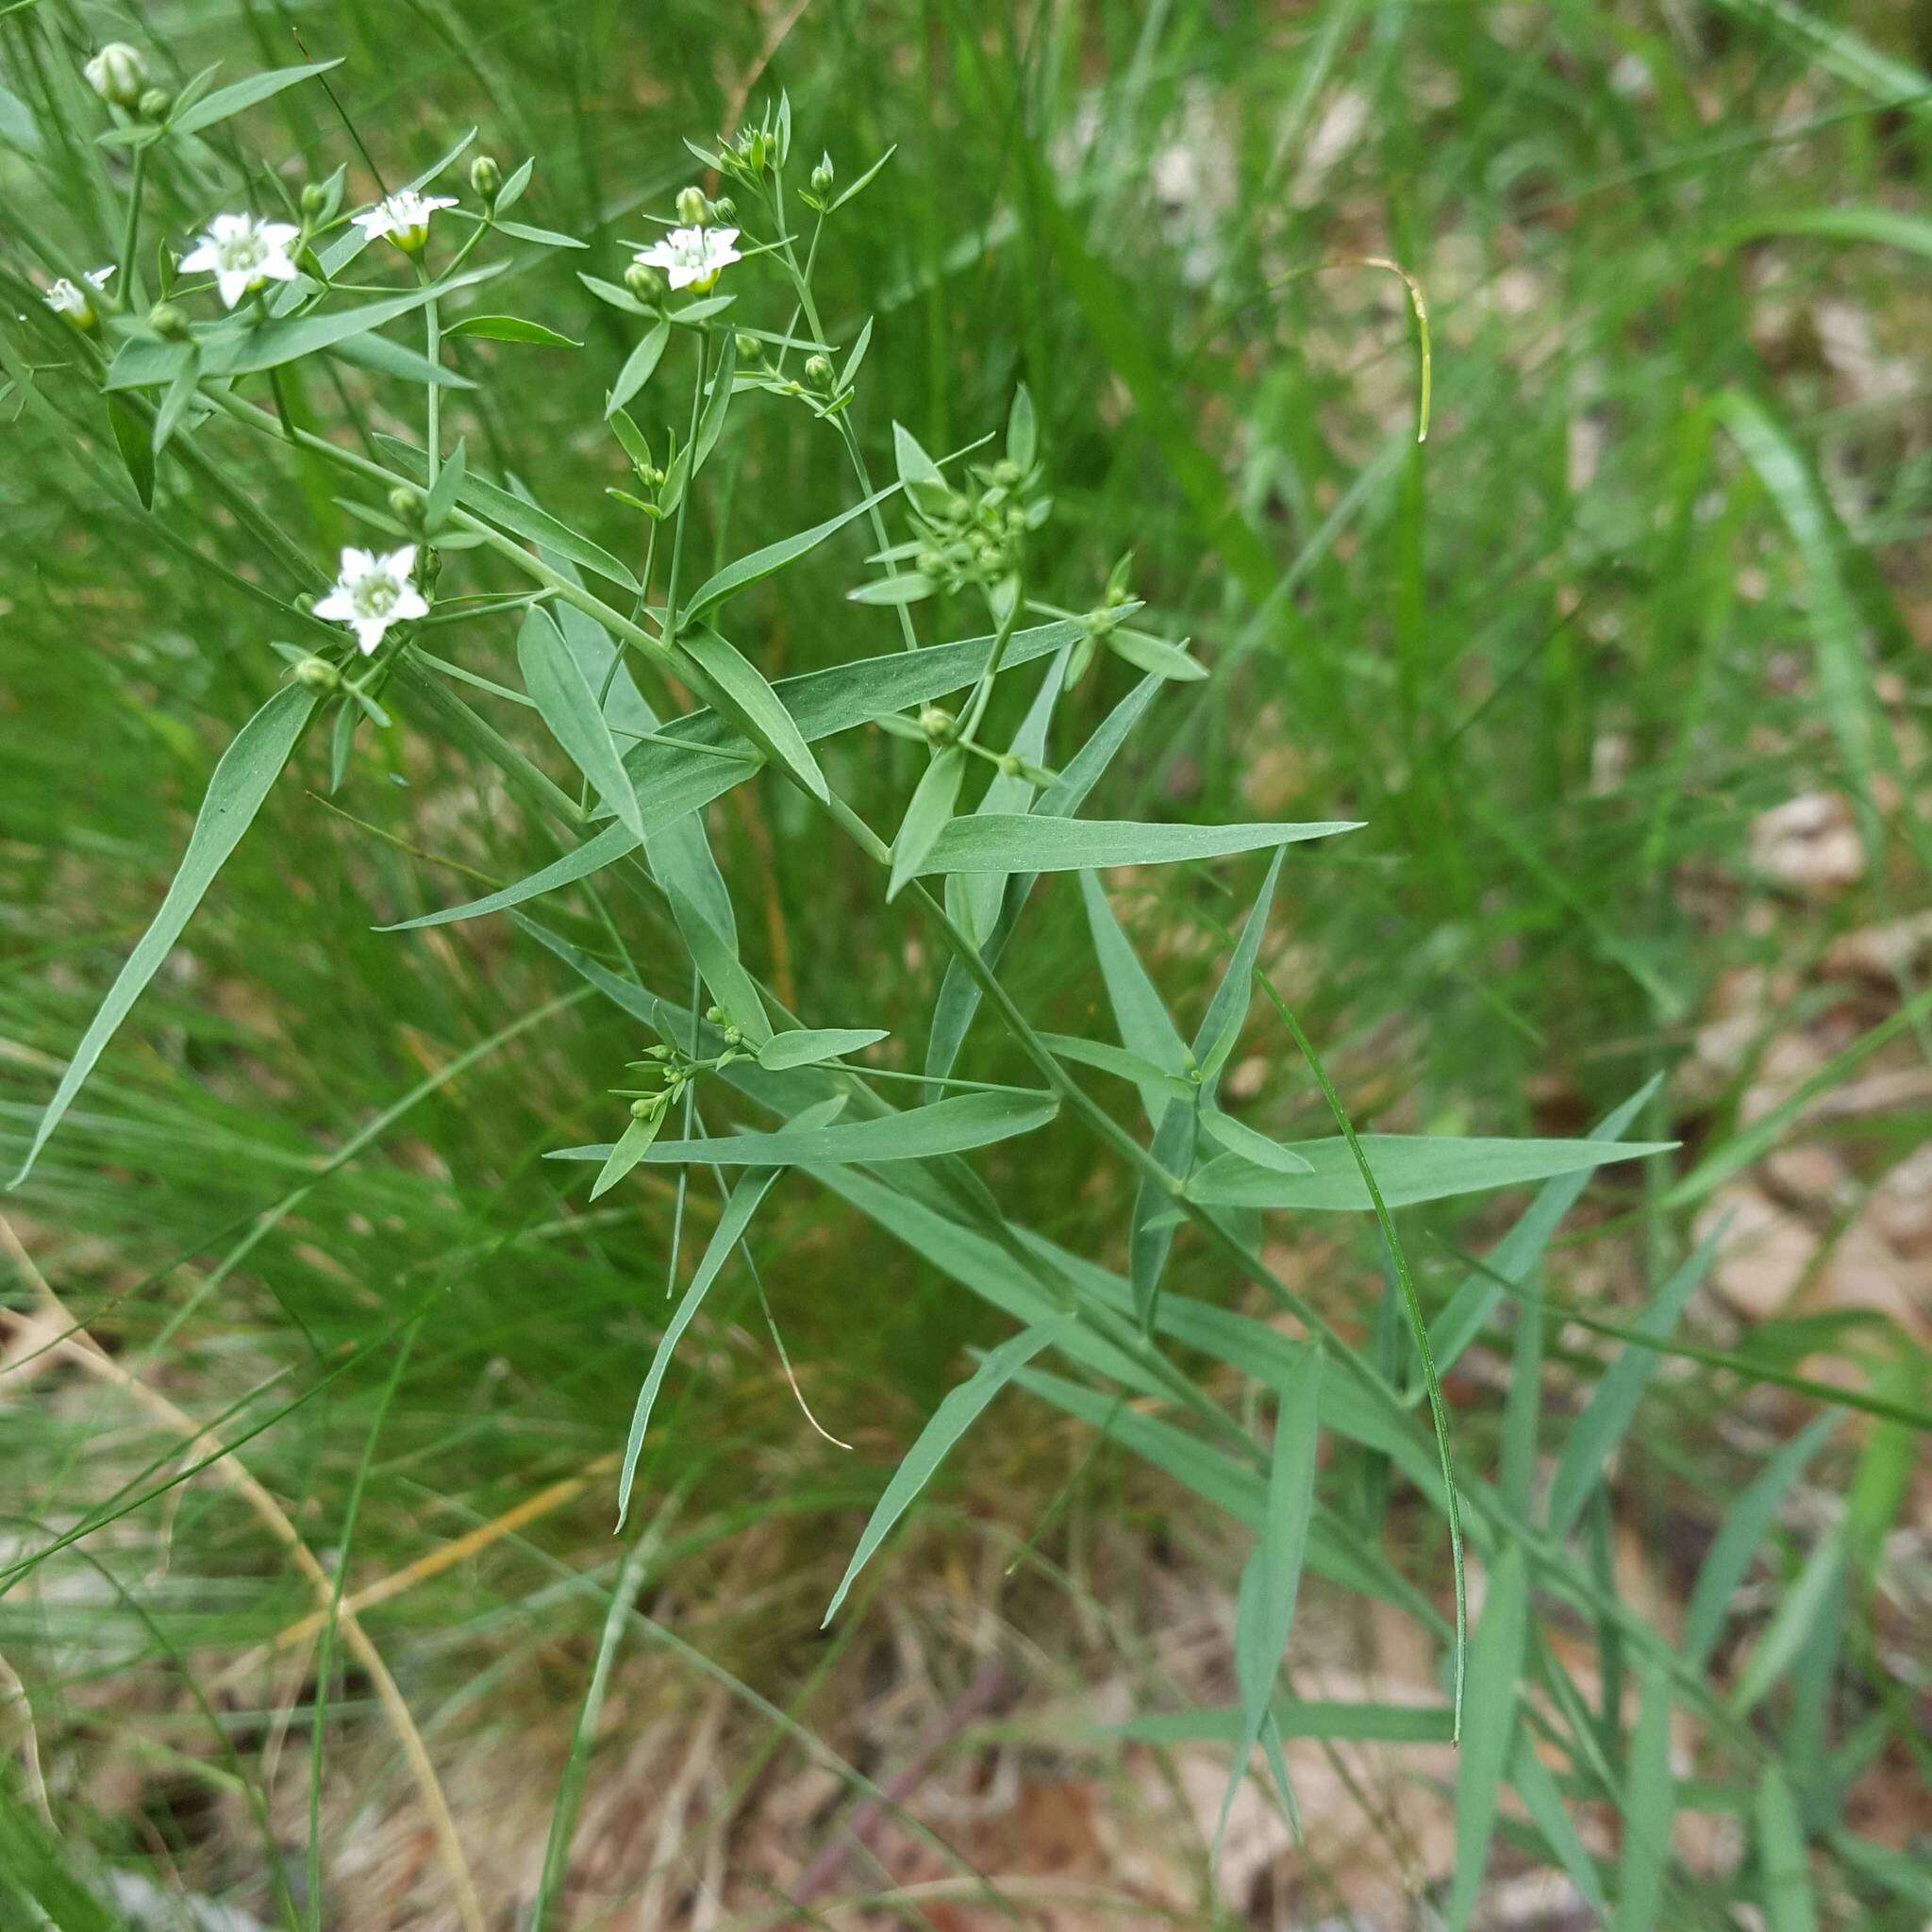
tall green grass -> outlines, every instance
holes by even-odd
[[[1423,1400],[1397,1314],[1409,1278],[1451,1378],[1451,1430],[1480,1589],[1454,1807],[1455,1872],[1432,1874],[1452,1922],[1492,1904],[1485,1878],[1514,1859],[1557,1870],[1620,1926],[1919,1923],[1925,1890],[1910,1858],[1861,1835],[1847,1795],[1876,1768],[1923,1780],[1900,1522],[1929,1395],[1923,1355],[1880,1322],[1765,1323],[1740,1340],[1704,1296],[1694,1218],[1727,1174],[1812,1130],[1795,1114],[1760,1125],[1674,1077],[1715,991],[1739,968],[1806,962],[1840,934],[1924,905],[1922,695],[1908,615],[1929,475],[1911,359],[1929,233],[1915,54],[1792,8],[811,8],[769,47],[765,22],[711,8],[195,7],[123,13],[42,1],[0,14],[0,261],[11,310],[32,308],[55,235],[73,263],[108,259],[121,164],[91,143],[78,62],[125,32],[177,65],[171,80],[337,56],[340,107],[391,180],[427,164],[471,125],[506,160],[541,157],[521,216],[590,242],[592,274],[691,175],[682,144],[781,86],[845,178],[895,142],[893,159],[826,252],[820,292],[829,337],[875,317],[859,431],[882,473],[886,401],[931,450],[1001,423],[1024,379],[1049,455],[1055,541],[1034,595],[1082,609],[1124,545],[1162,635],[1193,639],[1205,681],[1169,690],[1107,780],[1121,817],[1362,819],[1367,829],[1291,856],[1236,1064],[1245,1119],[1289,1141],[1338,1130],[1581,1134],[1685,1140],[1666,1164],[1609,1171],[1574,1219],[1559,1181],[1501,1211],[1404,1210],[1341,1241],[1284,1222],[1298,1286],[1360,1360]],[[824,1685],[877,1637],[878,1595],[975,1546],[984,1521],[1072,1575],[1102,1544],[1094,1508],[1229,1591],[1291,1481],[1305,1363],[1252,1317],[1270,1311],[1193,1233],[1178,1237],[1163,1300],[1165,1339],[1220,1420],[1139,1389],[1117,1357],[994,1355],[1014,1378],[859,1579],[821,1662],[812,1632],[858,1532],[907,1445],[1011,1324],[1041,1314],[1008,1263],[936,1227],[930,1212],[853,1174],[834,1191],[786,1185],[759,1213],[751,1250],[680,1352],[644,1441],[630,1541],[614,1546],[614,1458],[669,1308],[661,1276],[675,1219],[689,1270],[716,1224],[646,1169],[591,1207],[546,1151],[608,1137],[610,1069],[642,1043],[638,1026],[508,922],[380,935],[371,929],[474,895],[555,856],[484,764],[413,728],[358,738],[350,780],[330,798],[322,766],[272,797],[27,1185],[4,1204],[37,1265],[125,1371],[171,1394],[287,1507],[352,1591],[563,1483],[552,1508],[368,1614],[454,1792],[490,1753],[556,1756],[543,1876],[485,1901],[503,1923],[596,1923],[571,1890],[575,1824],[623,1740],[599,1721],[614,1674],[643,1649],[733,1697],[730,1786],[679,1854],[694,1861],[768,1764],[781,1774],[847,1747]],[[293,1688],[265,1645],[317,1607],[268,1536],[126,1394],[25,1351],[8,1356],[0,1404],[9,1486],[0,1654],[20,1676],[22,1754],[0,1790],[0,1902],[61,1929],[124,1923],[105,1873],[307,1924],[354,1838],[409,1790],[391,1724],[339,1641]],[[358,537],[316,467],[250,472],[242,502],[164,471],[156,515],[142,510],[98,408],[37,318],[8,335],[0,860],[9,970],[0,989],[8,1170],[178,857],[207,771],[239,723],[270,693],[285,592],[252,510],[317,558]],[[744,949],[768,987],[815,1024],[892,1023],[916,1071],[944,960],[888,922],[870,867],[768,781],[712,814],[713,844],[741,908]],[[598,424],[630,344],[620,318],[532,250],[488,291],[582,351],[463,341],[456,364],[488,382],[449,406],[479,467],[513,472],[613,547],[631,540]],[[1421,1432],[1338,1411],[1307,1531],[1310,1591],[1393,1601],[1445,1658],[1444,1705],[1338,1713],[1281,1701],[1257,1775],[1337,1726],[1444,1736],[1451,1615],[1441,1480]],[[855,499],[845,459],[799,412],[739,409],[708,485],[693,582]],[[974,1158],[1016,1219],[1117,1301],[1126,1294],[1133,1190],[1061,1124]],[[1112,901],[1185,1039],[1193,1039],[1257,883],[1257,868],[1149,870],[1115,879]],[[264,104],[158,184],[150,234],[200,220],[251,174],[259,205],[347,159],[372,191],[332,103],[312,84]],[[734,613],[774,678],[888,649],[892,613],[846,605],[858,543],[812,556]],[[1011,997],[1061,1036],[1115,1037],[1079,893],[1062,882],[1001,967]],[[1852,802],[1866,875],[1801,912],[1752,874],[1754,818],[1796,791]],[[840,792],[889,829],[923,755],[877,733],[833,742],[824,762]],[[1807,336],[1821,303],[1865,316],[1911,379],[1864,395]],[[328,424],[418,433],[403,391],[312,378],[297,403]],[[1688,1620],[1674,1638],[1618,1592],[1617,1524],[1653,1547]],[[1124,1736],[1166,1749],[1250,1741],[1236,1709],[1140,1708]],[[1860,1191],[1924,1138],[1921,1101],[1839,1132]],[[1673,1812],[1739,1821],[1736,1855],[1713,1870],[1671,1857]],[[1392,258],[1427,301],[1433,425],[1417,442],[1415,334]],[[1077,744],[1125,692],[1107,659],[1069,696]],[[512,627],[466,630],[466,663],[516,682]],[[1010,1614],[1048,1650],[1071,1599],[1041,1583]],[[1282,1633],[1280,1565],[1257,1560],[1249,1627]],[[1908,970],[1885,1050],[1923,1053],[1924,1010]],[[983,1019],[962,1071],[1026,1077]],[[605,943],[585,902],[534,909],[576,944]],[[1819,1091],[1866,1063],[1848,1038]]]

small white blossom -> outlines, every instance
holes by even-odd
[[[300,233],[295,225],[258,219],[247,214],[224,214],[215,216],[192,251],[180,261],[182,273],[213,272],[224,305],[232,308],[243,295],[272,280],[290,281],[299,273],[288,251]]]
[[[314,607],[314,615],[326,621],[345,623],[356,631],[359,650],[365,655],[374,653],[391,625],[425,616],[430,606],[410,579],[417,553],[416,545],[408,545],[383,556],[355,548],[343,548],[337,583]]]
[[[425,196],[413,190],[405,189],[394,193],[351,218],[370,241],[387,239],[405,253],[416,253],[425,244],[430,219],[437,211],[458,206],[455,197]]]
[[[94,320],[94,310],[87,293],[66,277],[59,277],[44,292],[45,305],[57,313],[67,316],[84,329]],[[103,291],[115,271],[112,264],[85,273],[84,280],[95,291]]]
[[[702,291],[711,287],[724,268],[742,258],[735,244],[740,232],[736,227],[674,227],[663,240],[635,254],[636,263],[663,270],[674,291],[691,288]]]

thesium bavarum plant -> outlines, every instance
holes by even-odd
[[[305,179],[249,148],[250,112],[298,87],[334,112],[328,62],[163,85],[142,46],[114,42],[45,88],[94,125],[66,129],[98,194],[65,229],[7,210],[6,281],[22,321],[0,333],[11,413],[107,426],[121,470],[95,463],[97,489],[140,499],[153,544],[206,562],[210,530],[278,681],[216,763],[180,867],[34,1124],[14,1184],[25,1183],[279,780],[345,802],[386,743],[446,745],[556,850],[537,871],[384,925],[396,948],[459,922],[488,921],[633,1029],[601,1087],[568,1097],[577,1144],[554,1144],[587,1206],[658,1180],[675,1190],[668,1251],[631,1254],[639,1306],[663,1314],[626,1440],[603,1480],[620,1531],[672,1472],[641,1459],[705,1303],[736,1270],[755,1281],[761,1212],[776,1191],[819,1191],[998,1310],[1011,1328],[944,1397],[882,1488],[824,1612],[828,1623],[957,1443],[1014,1402],[1056,1407],[1242,1526],[1253,1546],[1240,1583],[1225,1709],[1145,1715],[1140,1735],[1215,1739],[1231,1754],[1220,1826],[1250,1770],[1291,1819],[1295,1740],[1456,1743],[1454,1875],[1439,1903],[1449,1925],[1471,1922],[1497,1844],[1560,1874],[1590,1912],[1618,1925],[1813,1922],[1811,1849],[1868,1883],[1908,1885],[1881,1854],[1801,1805],[1752,1711],[1807,1655],[1807,1624],[1774,1624],[1743,1683],[1721,1695],[1706,1673],[1726,1609],[1803,1459],[1781,1456],[1710,1552],[1681,1635],[1654,1628],[1580,1545],[1599,1533],[1601,1485],[1677,1319],[1713,1258],[1707,1241],[1667,1277],[1585,1406],[1544,1447],[1555,1474],[1537,1485],[1542,1255],[1597,1168],[1667,1151],[1632,1134],[1652,1091],[1639,1090],[1581,1139],[1362,1133],[1262,960],[1263,938],[1309,841],[1345,841],[1350,822],[1182,822],[1115,805],[1115,759],[1200,663],[1136,593],[1131,544],[1078,608],[1057,603],[1055,458],[1023,384],[961,448],[928,448],[874,380],[874,316],[826,313],[819,280],[891,156],[832,158],[778,96],[724,142],[691,148],[703,180],[641,202],[630,233],[597,246],[520,218],[541,177],[466,133],[415,179],[392,179],[356,137],[335,172]],[[929,1008],[852,960],[849,998],[793,1011],[768,974],[761,919],[714,862],[708,809],[745,790],[808,828],[794,849],[854,848],[905,947],[944,961]],[[1289,1692],[1304,1571],[1414,1624],[1440,1662],[1429,1704],[1307,1701]],[[1040,1133],[1073,1138],[1128,1184],[1120,1273],[1047,1237],[988,1184],[975,1152]],[[1116,917],[1110,873],[1210,864],[1234,908],[1208,1000],[1184,1024]],[[513,466],[523,351],[608,358],[601,420],[584,423],[575,488],[532,494]],[[1269,1257],[1282,1231],[1309,1216],[1365,1216],[1386,1268],[1386,1296],[1344,1334]],[[1418,1293],[1394,1220],[1406,1206],[1525,1188],[1528,1208],[1432,1315]],[[838,449],[850,490],[839,504],[720,486],[716,459],[747,411],[792,411]],[[1439,1378],[1513,1305],[1517,1360],[1496,1481],[1459,1464]],[[1082,1038],[1039,1023],[1023,990],[1030,926],[1053,894],[1078,906],[1100,1031]],[[1681,1740],[1744,1824],[1727,1889],[1681,1885],[1668,1836]],[[754,621],[837,559],[845,660],[788,677]],[[91,1925],[25,1809],[0,1839],[0,1892],[27,1924]],[[1330,1130],[1281,1141],[1223,1106],[1237,1047],[1319,1092]],[[623,337],[588,346],[506,308],[514,268],[574,249],[586,309]],[[322,551],[263,508],[258,477],[285,474],[355,541]],[[1633,1692],[1589,1703],[1557,1660],[1558,1630],[1591,1630]],[[1381,1533],[1391,1483],[1417,1496],[1441,1535],[1420,1560]],[[907,775],[889,817],[862,815],[841,780],[857,763]],[[541,1922],[568,1866],[575,1788],[567,1776],[535,1916]],[[291,1924],[327,1924],[312,1816],[308,1887],[271,1888]],[[85,1516],[10,1560],[1,1589],[93,1531]],[[1618,1854],[1607,1858],[1573,1822],[1584,1804],[1622,1816]],[[471,1925],[503,1922],[471,1892],[445,1828],[454,1909]],[[1168,1281],[1184,1241],[1221,1298]],[[1069,695],[1101,688],[1097,724],[1073,730]],[[330,1631],[342,1582],[316,1573]],[[1911,1410],[1846,1395],[1895,1427]],[[161,1471],[118,1514],[181,1479]],[[453,345],[502,345],[460,368]],[[412,1302],[388,1336],[431,1319]]]

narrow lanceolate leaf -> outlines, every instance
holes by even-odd
[[[1155,1327],[1160,1281],[1173,1245],[1176,1224],[1171,1188],[1155,1175],[1143,1173],[1137,1185],[1129,1226],[1129,1275],[1136,1314],[1143,1333],[1151,1337]],[[1185,1181],[1193,1167],[1198,1132],[1196,1102],[1192,1096],[1169,1102],[1158,1124],[1149,1151],[1161,1172],[1177,1184]]]
[[[1041,1032],[1036,1038],[1058,1058],[1083,1064],[1140,1086],[1156,1090],[1180,1099],[1191,1100],[1195,1090],[1188,1080],[1167,1073],[1149,1060],[1126,1049],[1074,1037]]]
[[[1580,1837],[1557,1781],[1537,1755],[1535,1740],[1525,1728],[1519,1727],[1508,1777],[1555,1861],[1561,1867],[1599,1922],[1607,1922],[1610,1913],[1600,1870]]]
[[[663,1332],[634,1408],[618,1486],[618,1530],[623,1529],[626,1517],[638,1461],[648,1423],[675,1349],[750,1223],[754,1213],[777,1176],[776,1169],[744,1174],[732,1191],[697,1270]]]
[[[1568,1535],[1630,1425],[1661,1357],[1640,1346],[1627,1346],[1599,1382],[1566,1441],[1549,1497],[1547,1529],[1558,1541]],[[1714,1230],[1671,1276],[1634,1324],[1640,1334],[1660,1341],[1667,1339],[1715,1259],[1722,1230]]]
[[[642,812],[597,695],[553,619],[541,607],[533,606],[523,622],[516,645],[524,683],[548,729],[600,798],[640,843],[645,835]]]
[[[293,66],[255,75],[208,94],[175,115],[169,124],[169,132],[177,135],[197,133],[309,77],[342,64],[341,58]]]
[[[1045,1348],[1054,1344],[1073,1327],[1074,1318],[1068,1315],[1031,1326],[989,1352],[970,1378],[948,1392],[894,1473],[866,1525],[846,1570],[828,1605],[823,1623],[828,1625],[861,1570],[932,1476],[941,1460],[1016,1373]]]
[[[1193,1055],[1201,1073],[1205,1099],[1212,1100],[1220,1074],[1240,1038],[1251,1002],[1255,971],[1286,852],[1277,849],[1193,1042]]]
[[[785,1071],[805,1066],[820,1064],[871,1045],[889,1037],[884,1029],[802,1029],[775,1034],[758,1048],[758,1062],[768,1071]]]
[[[963,777],[967,753],[958,745],[944,748],[932,758],[913,792],[894,841],[887,896],[891,901],[909,879],[918,874],[930,849],[951,819]]]
[[[685,620],[700,618],[738,592],[781,570],[805,556],[858,518],[865,514],[897,491],[896,483],[873,493],[834,517],[786,539],[780,540],[726,565],[697,589],[680,614]]]
[[[492,267],[473,271],[393,296],[349,308],[265,322],[235,319],[192,327],[191,343],[135,338],[125,342],[108,366],[105,386],[111,390],[156,386],[171,382],[192,355],[198,353],[203,375],[212,378],[258,373],[341,344],[422,308],[427,302],[485,280],[499,269]]]
[[[458,500],[468,508],[504,529],[634,593],[641,594],[641,587],[631,570],[613,555],[577,533],[556,517],[514,493],[472,472],[464,480]],[[384,453],[419,483],[426,480],[427,465],[422,450],[398,439],[379,434],[375,440]]]
[[[615,822],[571,852],[522,880],[475,900],[375,928],[380,931],[401,931],[455,923],[505,910],[591,875],[638,849],[640,841],[627,826]]]
[[[614,1146],[593,1183],[590,1197],[593,1202],[634,1169],[659,1133],[664,1116],[662,1108],[648,1116],[633,1119]]]
[[[1510,1542],[1490,1574],[1488,1594],[1471,1644],[1463,1728],[1457,1777],[1455,1876],[1443,1916],[1450,1932],[1462,1932],[1479,1897],[1495,1825],[1498,1800],[1515,1738],[1519,1682],[1522,1671],[1528,1606],[1527,1572],[1520,1544]]]
[[[613,419],[648,381],[656,370],[669,341],[670,328],[668,324],[660,321],[642,337],[625,362],[607,398],[606,416]]]
[[[1645,1671],[1637,1723],[1626,1760],[1624,1841],[1612,1932],[1651,1932],[1666,1923],[1662,1909],[1675,1794],[1670,1761],[1670,1687],[1662,1666],[1651,1664]]]
[[[1531,1183],[1669,1151],[1671,1143],[1603,1142],[1588,1140],[1521,1140],[1366,1134],[1357,1138],[1389,1208]],[[1202,1169],[1189,1188],[1190,1197],[1207,1206],[1365,1212],[1374,1205],[1346,1138],[1283,1143],[1309,1164],[1307,1175],[1258,1173],[1243,1159],[1221,1158]]]
[[[756,980],[739,959],[734,938],[721,931],[678,885],[667,878],[663,883],[679,933],[703,981],[728,1022],[738,1029],[754,1049],[761,1048],[774,1035]]]
[[[1313,1164],[1303,1155],[1213,1108],[1203,1108],[1200,1121],[1204,1131],[1228,1152],[1250,1164],[1270,1172],[1291,1174],[1308,1174],[1314,1172]]]
[[[1798,1436],[1783,1445],[1730,1508],[1702,1565],[1684,1619],[1682,1652],[1687,1666],[1700,1670],[1715,1646],[1735,1596],[1749,1571],[1757,1550],[1778,1515],[1782,1504],[1812,1458],[1840,1424],[1837,1414],[1820,1415]]]
[[[155,473],[154,451],[150,429],[121,396],[109,392],[107,397],[109,424],[114,439],[142,508],[151,509],[153,506]]]
[[[1091,873],[1084,873],[1081,883],[1091,937],[1116,1024],[1125,1048],[1173,1078],[1185,1082],[1191,1070],[1191,1056],[1159,995],[1119,924],[1100,883]],[[1158,1089],[1143,1084],[1141,1098],[1150,1124],[1157,1124],[1166,1116],[1166,1098]]]
[[[1027,815],[974,815],[951,822],[921,866],[924,874],[965,872],[1049,872],[1202,860],[1330,836],[1357,828],[1357,822],[1195,825],[1054,818]]]
[[[646,1152],[650,1162],[675,1164],[691,1162],[738,1166],[809,1166],[839,1163],[874,1164],[962,1152],[1031,1132],[1053,1119],[1058,1108],[1053,1096],[1010,1090],[962,1094],[879,1118],[839,1124],[817,1129],[785,1129],[696,1141],[659,1141]],[[605,1160],[610,1153],[608,1144],[558,1151],[550,1158]]]
[[[1322,1352],[1309,1347],[1282,1380],[1271,1462],[1266,1516],[1256,1557],[1256,1580],[1243,1591],[1236,1629],[1236,1663],[1243,1726],[1217,1826],[1217,1847],[1250,1757],[1269,1724],[1274,1683],[1291,1639],[1314,1501]],[[1276,1771],[1287,1802],[1285,1771]]]
[[[1812,1889],[1804,1827],[1793,1793],[1779,1765],[1773,1759],[1760,1776],[1755,1810],[1759,1873],[1765,1916],[1772,1932],[1817,1932],[1818,1915]]]
[[[443,333],[447,336],[463,336],[514,343],[575,349],[583,346],[582,342],[541,325],[510,315],[466,316],[452,324]]]
[[[237,734],[216,766],[182,861],[155,918],[132,952],[79,1044],[37,1126],[25,1158],[11,1182],[16,1186],[26,1177],[45,1142],[74,1101],[111,1037],[169,953],[215,876],[242,836],[291,753],[317,703],[318,693],[293,683],[277,691]]]
[[[726,639],[703,625],[679,633],[678,643],[707,677],[727,715],[759,750],[777,759],[819,799],[829,799],[828,786],[796,723],[768,681]]]

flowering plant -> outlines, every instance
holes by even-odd
[[[513,257],[585,248],[579,238],[511,220],[534,170],[475,158],[464,195],[438,192],[470,144],[345,216],[345,170],[307,184],[281,219],[242,209],[142,254],[147,158],[324,72],[329,62],[159,95],[138,51],[117,47],[88,67],[125,165],[123,248],[80,295],[66,238],[24,238],[46,294],[26,327],[60,331],[63,377],[102,399],[131,486],[159,523],[187,508],[170,475],[215,497],[258,552],[286,675],[220,759],[175,881],[75,1052],[34,1131],[25,1179],[284,769],[324,741],[328,789],[351,784],[367,732],[436,733],[495,772],[562,849],[535,874],[392,926],[399,933],[501,915],[649,1037],[554,1159],[582,1164],[592,1199],[649,1168],[715,1179],[725,1206],[646,1365],[613,1502],[622,1523],[654,1408],[683,1337],[778,1184],[824,1188],[1009,1315],[1017,1326],[945,1400],[884,1488],[826,1617],[957,1441],[1008,1386],[1024,1387],[1159,1459],[1145,1414],[1221,1457],[1257,1504],[1235,1639],[1240,1745],[1264,1745],[1285,1790],[1274,1694],[1305,1563],[1417,1615],[1451,1658],[1440,1729],[1458,1724],[1463,1674],[1462,1488],[1452,1467],[1435,1356],[1465,1346],[1499,1291],[1479,1283],[1451,1322],[1425,1322],[1391,1217],[1400,1206],[1536,1182],[1572,1192],[1595,1167],[1656,1150],[1620,1139],[1629,1109],[1587,1140],[1359,1136],[1260,959],[1274,892],[1294,846],[1348,833],[1345,821],[1201,824],[1094,814],[1115,758],[1168,689],[1207,670],[1133,595],[1129,558],[1078,608],[1046,603],[1053,444],[1026,387],[1017,387],[986,434],[947,453],[866,410],[874,319],[832,328],[815,281],[822,247],[891,156],[841,184],[829,154],[798,180],[788,100],[701,158],[725,194],[691,185],[655,218],[664,232],[591,259],[576,280],[625,337],[591,438],[624,485],[546,503],[476,458],[491,421],[448,352],[454,339],[592,354],[545,325],[475,306]],[[856,850],[947,962],[931,1014],[792,1013],[763,978],[711,848],[708,805],[758,785]],[[1108,869],[1202,863],[1267,856],[1206,1014],[1184,1035],[1117,922],[1102,876]],[[1266,1215],[1373,1214],[1384,1237],[1417,1367],[1414,1385],[1353,1347],[1266,1256]],[[1062,1250],[1001,1206],[966,1156],[1039,1132],[1076,1130],[1133,1182],[1122,1274]],[[1439,1500],[1456,1557],[1456,1610],[1441,1620],[1379,1547],[1341,1548],[1315,1510],[1318,1425],[1370,1447]],[[744,410],[779,408],[840,447],[857,486],[851,501],[733,539],[715,467]],[[863,539],[846,566],[853,617],[894,630],[885,647],[788,679],[740,617],[755,589]],[[1043,1031],[1002,971],[1041,895],[1077,891],[1114,1040]],[[1258,993],[1316,1074],[1337,1132],[1285,1144],[1236,1117],[1223,1084]],[[370,546],[308,544],[263,514],[238,479],[244,451],[327,475]],[[868,823],[836,785],[828,741],[858,733],[918,766],[890,825]],[[381,387],[394,424],[352,448],[306,419],[299,378],[314,367]],[[1172,1286],[1169,1262],[1183,1230],[1224,1279],[1247,1282],[1296,1325],[1292,1339]],[[1211,1397],[1179,1357],[1199,1348],[1248,1376],[1258,1398],[1245,1420]],[[593,908],[610,945],[592,952],[544,921],[542,900],[569,891]],[[1091,731],[1071,731],[1067,692],[1104,669],[1124,681]],[[1502,1561],[1520,1535],[1505,1500],[1475,1491],[1473,1535]],[[1027,1072],[1024,1085],[963,1075],[959,1065],[995,1029]],[[511,625],[520,690],[485,675],[465,654]],[[375,241],[393,243],[389,282],[359,281]],[[646,908],[618,915],[601,890],[621,878]],[[925,607],[942,629],[968,612],[967,635],[921,640]],[[892,1038],[924,1026],[916,1066]]]

